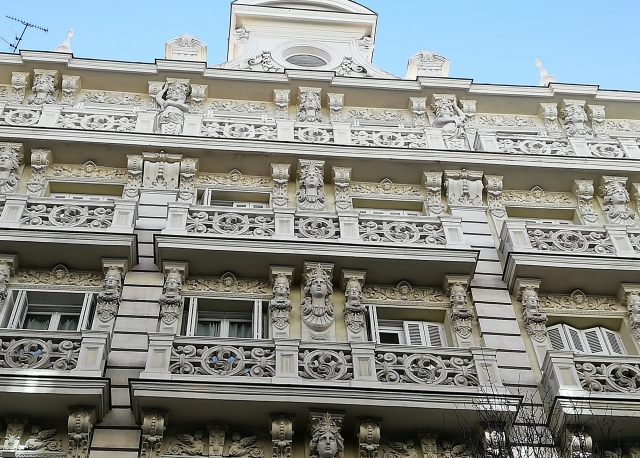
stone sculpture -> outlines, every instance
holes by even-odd
[[[188,80],[181,80],[175,79],[169,80],[155,96],[156,101],[161,110],[158,115],[158,132],[163,134],[176,135],[181,135],[184,123],[184,114],[190,112],[190,106],[185,102],[190,93],[190,86]]]
[[[330,278],[327,272],[323,269],[321,265],[317,265],[308,271],[306,281],[304,287],[304,296],[301,303],[303,320],[311,329],[318,330],[323,330],[329,327],[334,321],[334,305],[331,299],[333,291],[333,286]]]
[[[333,417],[328,413],[321,417],[315,418],[311,425],[312,435],[309,445],[310,453],[310,458],[337,458],[340,452],[344,451],[344,440],[340,432],[340,427]]]
[[[28,96],[27,100],[28,104],[36,105],[51,104],[55,102],[55,96],[56,82],[55,75],[46,71],[37,71],[36,69],[34,76],[32,87],[32,94]]]

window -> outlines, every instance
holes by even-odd
[[[549,342],[553,350],[570,350],[580,353],[610,355],[622,355],[626,354],[623,344],[618,333],[602,327],[596,327],[581,330],[564,324],[547,327]]]
[[[18,290],[10,293],[8,304],[11,310],[11,314],[8,320],[7,328],[20,329],[59,331],[77,331],[89,329],[95,297],[94,293]]]
[[[419,321],[403,321],[379,320],[377,324],[377,342],[383,344],[393,344],[440,347],[446,346],[446,342],[442,323]]]
[[[232,198],[236,195],[225,195],[229,193],[215,193],[207,187],[202,193],[199,203],[202,205],[207,205],[223,207],[253,209],[265,209],[269,207],[267,202],[248,201]]]
[[[358,210],[362,213],[369,215],[378,215],[401,216],[422,216],[422,211],[404,210],[385,209],[371,208],[359,208]]]
[[[262,300],[240,300],[197,298],[190,298],[186,312],[183,319],[183,334],[187,336],[244,338],[263,338],[262,330],[266,328]]]
[[[117,197],[110,195],[97,195],[83,194],[61,193],[51,193],[49,197],[60,199],[67,199],[83,201],[89,200],[92,201],[97,201],[112,200]]]

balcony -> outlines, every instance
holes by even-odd
[[[0,252],[17,254],[21,264],[36,268],[45,268],[62,263],[72,269],[97,271],[102,269],[100,258],[113,258],[128,259],[131,266],[137,262],[137,249],[133,232],[136,213],[136,202],[120,200],[85,200],[33,197],[22,195],[8,195],[0,200]]]
[[[380,284],[405,280],[417,285],[440,286],[445,274],[471,276],[474,270],[478,253],[465,244],[460,219],[455,217],[393,216],[377,216],[360,214],[356,211],[336,213],[322,212],[304,212],[291,209],[230,209],[226,207],[196,206],[183,203],[169,203],[167,228],[155,238],[156,261],[160,266],[164,260],[188,261],[191,275],[215,275],[230,271],[243,278],[262,278],[271,265],[301,265],[304,260],[335,263],[336,269],[367,269],[367,281]],[[433,284],[424,285],[426,269]],[[393,278],[389,278],[389,272],[393,272]]]
[[[99,419],[109,410],[109,380],[103,378],[106,358],[109,351],[110,339],[108,333],[97,331],[67,332],[55,331],[38,331],[19,329],[1,329],[0,334],[0,415],[11,415],[17,412],[37,418],[63,418],[68,415],[67,407],[77,405],[94,407]]]
[[[309,408],[346,410],[348,416],[372,415],[383,416],[394,430],[441,427],[444,418],[447,427],[457,428],[456,413],[477,414],[477,403],[499,398],[506,414],[515,412],[519,396],[510,396],[502,386],[498,372],[495,351],[481,348],[443,348],[339,342],[302,342],[297,339],[260,340],[193,337],[177,337],[171,334],[149,333],[150,345],[146,368],[139,380],[129,380],[134,412],[139,415],[143,408],[169,409],[173,421],[211,421],[211,412],[228,412],[238,424],[259,426],[270,413],[284,411],[306,416]]]
[[[543,364],[543,389],[547,396],[551,410],[548,423],[554,430],[570,424],[583,423],[592,428],[595,434],[602,433],[602,424],[607,428],[611,425],[610,437],[622,440],[637,438],[637,432],[640,427],[640,419],[637,414],[640,404],[640,356],[619,356],[581,355],[565,351],[548,351]]]
[[[592,294],[615,296],[620,282],[636,282],[640,273],[640,231],[635,228],[627,228],[619,226],[591,226],[539,224],[522,221],[507,220],[503,226],[501,233],[500,250],[505,257],[504,279],[512,288],[517,278],[541,278],[546,291],[553,292],[570,292],[577,288]]]

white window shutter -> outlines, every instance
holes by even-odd
[[[582,331],[586,345],[587,352],[591,354],[609,354],[606,344],[602,335],[599,328],[590,328]]]
[[[262,339],[262,301],[258,299],[254,301],[252,320],[253,339]]]
[[[612,331],[605,328],[600,328],[604,335],[604,339],[607,345],[608,350],[612,354],[622,355],[626,354],[618,332]]]
[[[196,335],[198,315],[198,307],[197,298],[189,298],[189,305],[187,319],[187,324],[185,334],[187,336],[194,336]]]
[[[406,339],[409,345],[424,346],[425,344],[422,328],[422,322],[416,321],[404,321],[404,327]]]
[[[28,304],[27,295],[26,291],[22,290],[23,291],[19,291],[15,301],[15,305],[12,312],[9,322],[8,327],[13,329],[17,329],[21,328],[27,313],[28,309]]]
[[[379,329],[378,325],[377,310],[374,305],[367,306],[370,326],[369,328],[370,330],[370,336],[371,340],[376,342],[380,342]]]
[[[588,352],[587,348],[583,340],[583,335],[581,331],[568,325],[563,325],[567,335],[570,347],[575,351],[583,353]]]
[[[92,293],[85,293],[83,304],[80,315],[79,320],[79,330],[84,330],[89,329],[90,324],[91,314],[93,304],[94,294]]]
[[[424,333],[425,339],[428,346],[438,347],[442,347],[446,345],[442,324],[438,323],[428,322],[423,323]]]
[[[555,325],[547,328],[547,334],[550,345],[553,350],[571,350],[572,348],[568,343],[563,329],[563,325]]]

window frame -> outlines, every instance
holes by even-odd
[[[368,306],[369,314],[369,321],[372,340],[378,344],[387,345],[380,342],[380,332],[394,333],[398,333],[400,343],[396,345],[404,345],[435,348],[443,348],[448,346],[446,335],[443,322],[433,321],[411,320],[382,320],[378,319],[376,306]],[[439,344],[433,344],[433,337],[428,330],[437,328]],[[415,337],[419,337],[420,341],[417,343]],[[411,328],[413,328],[414,338],[412,336]],[[418,334],[415,333],[417,329]]]
[[[261,210],[270,208],[269,203],[265,202],[237,200],[216,199],[212,199],[212,194],[218,190],[207,186],[203,191],[198,201],[199,205],[208,206],[214,206],[227,208],[251,210],[252,209],[257,209]]]
[[[258,299],[219,297],[187,296],[186,307],[186,316],[182,316],[183,323],[181,334],[187,337],[233,338],[244,339],[240,337],[229,337],[229,323],[236,321],[251,322],[251,339],[264,339],[264,332],[267,328],[264,324],[263,320],[265,299]],[[215,300],[234,300],[248,302],[253,301],[252,312],[202,311],[198,309],[198,299]],[[220,336],[216,337],[210,336],[200,336],[196,335],[198,322],[205,321],[220,321]],[[200,319],[200,312],[205,316]]]
[[[579,329],[564,323],[560,323],[552,326],[547,326],[547,341],[551,350],[564,350],[582,354],[613,356],[622,356],[628,354],[618,331],[613,331],[607,328],[598,326],[583,329]],[[563,348],[558,348],[560,343]],[[554,334],[553,338],[550,336]]]

